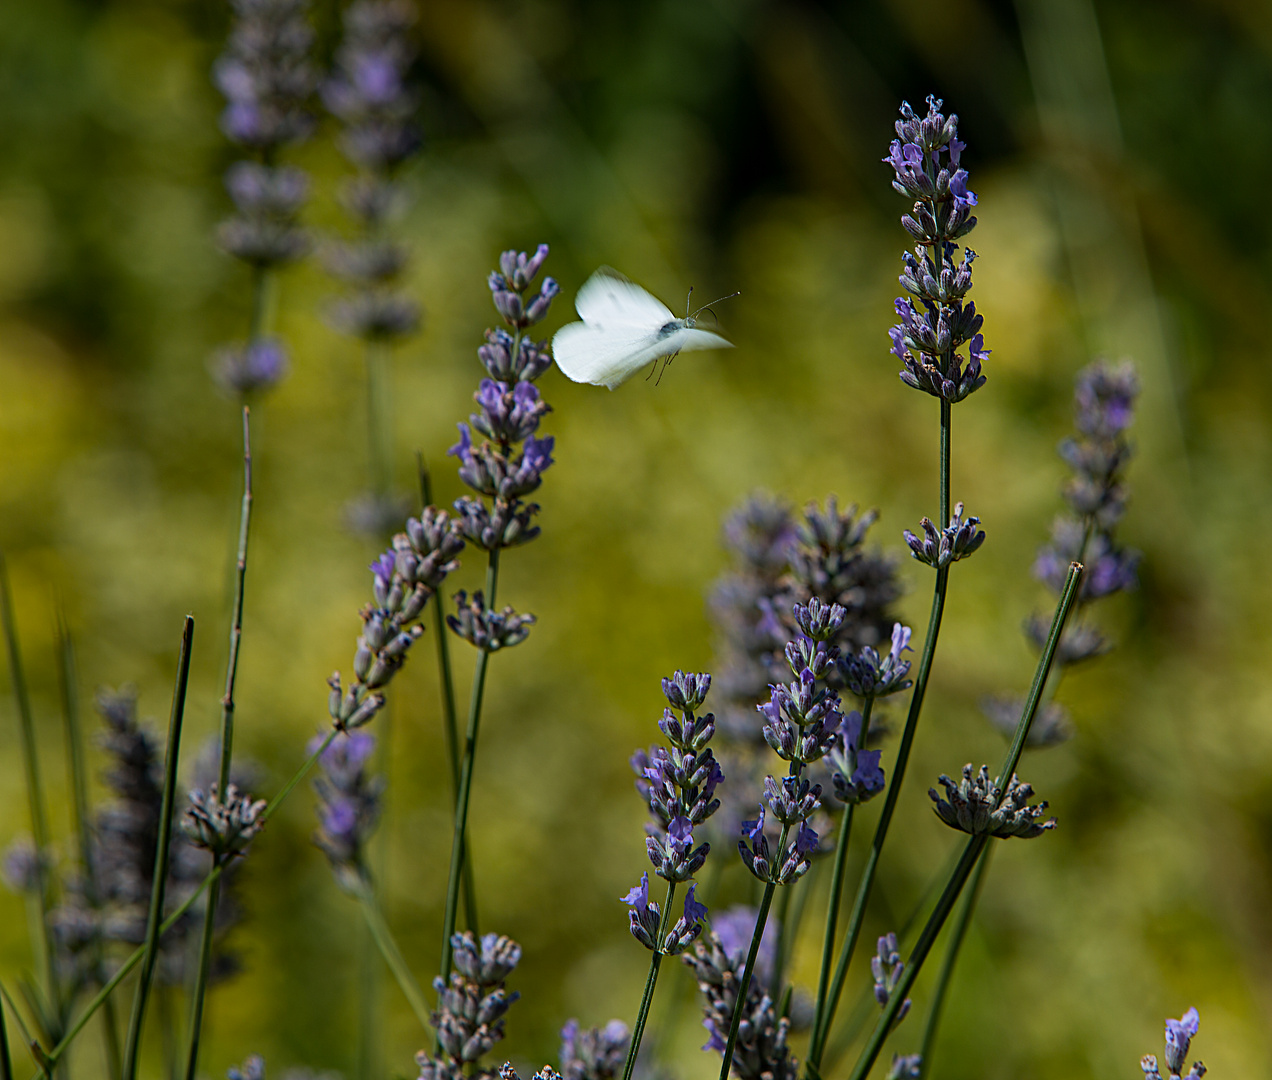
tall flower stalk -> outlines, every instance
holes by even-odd
[[[549,409],[533,382],[552,365],[546,342],[534,342],[526,331],[545,317],[560,286],[549,276],[537,287],[533,284],[549,253],[543,244],[532,254],[504,251],[499,268],[488,279],[494,305],[510,329],[488,330],[478,356],[487,373],[473,397],[480,410],[458,426],[461,440],[448,452],[459,460],[459,478],[477,494],[457,499],[458,529],[468,543],[487,552],[486,587],[470,596],[462,590],[455,596],[457,612],[446,619],[450,629],[477,649],[455,804],[454,826],[445,905],[440,976],[445,983],[450,973],[462,870],[467,854],[467,821],[489,655],[524,641],[535,618],[531,615],[518,615],[511,607],[495,608],[501,550],[533,540],[541,530],[533,523],[540,506],[524,499],[541,485],[543,472],[552,464],[553,437],[536,437],[540,421]],[[480,444],[473,443],[473,430],[486,437]]]
[[[398,174],[422,143],[415,117],[418,96],[407,85],[407,73],[417,51],[410,34],[417,14],[409,0],[358,0],[343,11],[343,38],[336,53],[334,71],[321,88],[323,103],[342,125],[337,144],[358,173],[345,184],[340,201],[354,224],[353,236],[330,245],[325,262],[330,272],[347,285],[349,291],[330,308],[335,326],[362,342],[366,381],[369,482],[368,491],[351,505],[349,517],[356,530],[379,539],[396,530],[405,513],[405,501],[393,492],[393,425],[390,363],[392,346],[419,328],[420,306],[397,287],[410,257],[407,247],[391,238],[390,226],[406,201]]]
[[[916,245],[904,254],[900,282],[912,296],[897,299],[895,309],[900,320],[890,331],[893,355],[904,365],[899,375],[905,384],[938,399],[940,414],[938,526],[922,518],[923,537],[905,532],[913,557],[935,569],[935,580],[931,613],[891,779],[862,874],[837,965],[822,1008],[814,1018],[808,1061],[809,1076],[818,1075],[833,1019],[862,926],[880,858],[901,789],[931,673],[946,600],[950,565],[974,552],[985,539],[976,517],[964,517],[961,503],[951,511],[950,479],[952,407],[985,385],[982,363],[988,353],[980,331],[983,320],[967,297],[975,253],[967,247],[958,259],[959,241],[975,227],[976,196],[967,188],[968,174],[959,164],[965,145],[957,138],[957,116],[942,114],[940,101],[929,97],[927,116],[921,117],[905,102],[886,163],[894,169],[893,188],[915,201],[901,223]]]
[[[1133,452],[1126,433],[1132,423],[1139,386],[1133,367],[1128,362],[1114,366],[1099,360],[1078,373],[1074,398],[1075,435],[1060,442],[1059,453],[1074,472],[1062,491],[1070,512],[1055,520],[1051,541],[1039,550],[1034,575],[1054,593],[1063,590],[1067,562],[1085,562],[1089,566],[1076,601],[1073,622],[1062,636],[1036,720],[1030,730],[1027,747],[1054,747],[1070,738],[1073,730],[1064,708],[1053,698],[1068,668],[1105,654],[1113,645],[1095,625],[1081,620],[1093,602],[1135,587],[1139,554],[1120,546],[1115,530],[1125,512],[1128,493],[1124,474]],[[992,854],[987,850],[979,863],[954,927],[934,990],[918,1058],[917,1076],[928,1076],[947,992]],[[993,725],[1009,733],[1023,706],[1019,698],[1001,697],[984,702],[984,711]],[[1029,643],[1039,650],[1045,645],[1046,623],[1042,616],[1034,613],[1024,624]]]
[[[703,865],[710,851],[710,843],[695,841],[694,833],[721,807],[715,793],[724,776],[708,744],[717,730],[712,713],[697,715],[711,687],[711,675],[679,672],[661,681],[668,707],[658,725],[670,746],[637,751],[632,760],[638,792],[650,810],[651,822],[647,825],[646,849],[656,875],[668,882],[663,905],[650,900],[648,872],[621,901],[629,906],[629,927],[633,936],[653,954],[624,1064],[622,1080],[630,1080],[643,1037],[663,958],[683,953],[697,937],[708,909],[695,898],[696,884],[688,885],[680,918],[672,925],[672,911],[677,885],[690,882]]]

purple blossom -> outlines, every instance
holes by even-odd
[[[682,856],[688,853],[693,845],[692,824],[687,817],[680,816],[673,819],[669,826],[667,831],[672,850],[678,855]]]
[[[621,902],[643,912],[649,908],[649,876],[647,871],[642,874],[640,884],[632,888],[626,896],[621,898]]]
[[[691,926],[700,922],[708,915],[708,909],[706,905],[696,901],[695,896],[696,883],[691,883],[686,894],[683,912],[683,918],[686,923]]]
[[[802,855],[807,855],[817,850],[819,839],[818,834],[808,825],[807,820],[800,822],[795,841],[795,851]]]
[[[1199,1031],[1199,1014],[1195,1007],[1189,1009],[1180,1020],[1169,1019],[1165,1020],[1165,1032],[1166,1044],[1165,1055],[1168,1068],[1173,1075],[1182,1072],[1190,1048],[1191,1040]]]
[[[752,821],[743,821],[741,827],[743,834],[751,839],[752,844],[758,843],[763,837],[766,811],[762,802],[759,806],[759,812],[757,818]]]

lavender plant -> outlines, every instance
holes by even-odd
[[[710,690],[711,675],[676,672],[661,683],[668,705],[658,726],[671,746],[637,751],[631,762],[637,774],[636,789],[650,810],[651,822],[647,824],[646,851],[657,875],[668,882],[663,905],[649,899],[648,872],[621,901],[629,906],[629,925],[632,935],[652,953],[650,968],[627,1053],[622,1080],[630,1080],[656,988],[662,957],[682,954],[697,937],[708,909],[695,898],[696,884],[689,884],[680,917],[672,925],[673,903],[677,885],[692,879],[702,867],[711,849],[708,842],[696,844],[692,831],[705,823],[721,806],[714,792],[725,778],[709,744],[716,730],[714,714],[697,715]]]
[[[1164,1057],[1167,1070],[1167,1080],[1200,1080],[1207,1071],[1205,1065],[1199,1061],[1192,1063],[1187,1074],[1183,1073],[1193,1038],[1197,1035],[1199,1028],[1199,1016],[1196,1008],[1190,1008],[1180,1020],[1167,1019],[1165,1023],[1165,1037],[1166,1041]],[[1162,1080],[1157,1058],[1149,1053],[1141,1059],[1141,1068],[1147,1080]]]
[[[451,630],[478,649],[462,755],[457,777],[456,805],[443,930],[441,978],[448,978],[466,844],[467,817],[489,655],[524,641],[534,616],[516,614],[511,607],[495,610],[501,550],[534,540],[541,530],[533,523],[540,506],[524,499],[540,487],[544,471],[552,464],[553,436],[536,437],[541,418],[550,410],[534,383],[553,363],[545,342],[531,340],[525,332],[544,318],[560,286],[549,276],[536,288],[534,283],[548,255],[548,245],[542,245],[531,255],[510,250],[500,255],[500,268],[487,279],[495,307],[511,330],[488,330],[478,356],[489,377],[482,380],[474,397],[480,411],[459,424],[460,441],[448,451],[459,460],[459,478],[476,493],[455,501],[459,532],[468,543],[487,552],[486,590],[456,595],[457,614],[446,619]],[[485,437],[479,445],[473,442],[473,429]]]
[[[341,201],[354,226],[353,237],[329,245],[326,268],[350,290],[330,309],[334,325],[362,342],[366,372],[370,487],[349,509],[349,519],[358,531],[377,538],[394,531],[405,515],[405,502],[392,491],[393,425],[389,367],[391,346],[417,330],[421,318],[418,304],[397,287],[410,257],[407,247],[390,236],[390,226],[406,197],[398,174],[422,144],[415,115],[418,102],[406,79],[417,50],[409,35],[417,14],[409,0],[360,0],[343,11],[344,37],[335,55],[335,70],[322,86],[323,104],[342,123],[338,146],[358,172],[345,186]]]

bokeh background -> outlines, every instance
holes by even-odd
[[[979,210],[975,296],[992,350],[988,387],[955,410],[954,494],[985,520],[989,543],[956,571],[933,683],[868,935],[900,922],[958,839],[933,818],[924,789],[966,761],[998,761],[1003,743],[976,708],[984,693],[1024,689],[1033,666],[1020,619],[1046,601],[1029,568],[1057,510],[1073,374],[1096,355],[1135,359],[1144,387],[1125,540],[1144,551],[1141,588],[1100,613],[1119,648],[1062,686],[1078,736],[1021,767],[1061,818],[1056,833],[999,851],[954,989],[935,1067],[941,1077],[1133,1076],[1140,1054],[1161,1051],[1162,1019],[1197,1005],[1203,1021],[1194,1049],[1220,1078],[1272,1072],[1272,572],[1265,539],[1272,524],[1269,346],[1272,9],[1256,0],[868,0],[859,2],[428,0],[418,25],[425,151],[410,169],[411,292],[426,306],[425,329],[394,354],[395,458],[404,491],[422,449],[444,504],[462,491],[445,453],[480,375],[474,352],[493,316],[484,279],[501,248],[552,244],[548,268],[565,289],[544,330],[568,320],[574,290],[599,263],[614,265],[667,300],[743,292],[717,310],[735,351],[682,356],[657,387],[638,378],[615,393],[544,377],[558,457],[541,492],[543,537],[506,555],[500,596],[540,619],[528,643],[494,659],[474,799],[474,846],[484,922],[524,943],[505,1051],[522,1065],[554,1061],[560,1024],[633,1018],[647,962],[617,901],[646,865],[627,755],[655,735],[661,674],[713,663],[704,592],[725,566],[720,518],[752,490],[880,508],[874,543],[898,552],[901,529],[936,511],[936,402],[901,386],[887,348],[906,209],[882,163],[898,102],[936,92],[959,117]],[[229,205],[219,176],[235,155],[217,128],[220,100],[208,78],[229,18],[216,0],[11,0],[0,7],[0,538],[10,564],[60,850],[71,857],[52,625],[55,595],[67,605],[84,688],[135,682],[147,714],[165,717],[182,615],[199,620],[188,723],[194,746],[216,729],[241,474],[237,407],[210,382],[207,356],[246,325],[247,275],[211,239]],[[255,759],[265,793],[290,776],[325,717],[326,675],[349,664],[374,549],[343,527],[343,506],[366,482],[362,354],[322,317],[335,286],[312,259],[283,275],[276,323],[295,357],[291,377],[253,412],[258,484],[235,749]],[[247,918],[231,938],[244,970],[211,995],[202,1071],[214,1077],[253,1051],[272,1068],[354,1071],[359,917],[311,843],[313,795],[302,787],[260,840],[241,877]],[[433,648],[425,642],[392,689],[388,810],[382,830],[388,915],[421,982],[435,971],[450,830]],[[667,1066],[678,1077],[714,1077],[685,972],[671,968],[655,1013]],[[320,235],[343,227],[333,193],[347,170],[326,128],[288,157],[316,178],[306,223]],[[15,718],[8,693],[0,701],[0,841],[28,832]],[[375,1003],[386,1076],[413,1076],[412,1052],[427,1042],[392,984]],[[0,895],[0,978],[9,985],[32,965],[19,896]],[[903,615],[923,632],[930,572],[906,561]],[[338,4],[314,0],[320,52],[329,58],[338,38]],[[721,900],[747,895],[740,864],[724,851]],[[100,1075],[99,1043],[90,1029],[73,1068]],[[795,956],[804,983],[815,978],[812,932]],[[144,1068],[163,1075],[157,1023]],[[844,1011],[869,983],[862,964]],[[458,643],[461,694],[472,660]]]

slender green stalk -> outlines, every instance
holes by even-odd
[[[443,702],[443,728],[450,767],[453,796],[457,798],[460,778],[460,762],[458,744],[457,712],[452,669],[449,651],[449,636],[443,610],[440,592],[435,592],[429,605],[433,608],[437,662]],[[475,884],[470,853],[465,850],[462,872],[462,889],[467,927],[476,937],[478,933]],[[422,454],[417,451],[417,465],[422,503],[425,508],[433,505],[431,478]]]
[[[934,989],[920,1049],[919,1077],[926,1077],[930,1070],[930,1062],[944,1004],[964,939],[977,903],[994,848],[987,848],[977,863],[971,879],[971,884],[952,929],[946,952]]]
[[[791,900],[797,886],[801,885],[806,879],[802,879],[783,889],[777,897],[777,909],[774,914],[777,930],[777,934],[774,952],[773,970],[770,976],[769,995],[775,1002],[779,1000],[791,937],[789,924]]]
[[[184,626],[165,753],[165,774],[150,903],[142,964],[132,1006],[125,1052],[123,1075],[126,1080],[135,1080],[144,1015],[154,970],[158,957],[160,928],[166,890],[181,735],[189,673],[194,624],[193,618],[187,615]]]
[[[46,864],[49,854],[49,833],[31,707],[14,614],[12,596],[6,562],[0,553],[0,616],[6,641],[11,682],[18,715],[25,777],[34,844],[36,851],[35,867],[40,918],[39,933],[33,943],[41,955],[37,956],[37,963],[44,973],[46,992],[54,1014],[58,1011],[59,996],[51,931],[48,916],[51,904],[48,870]]]
[[[28,1028],[16,1003],[5,987],[0,983],[0,999],[7,1003],[10,1011],[17,1023],[27,1046],[40,1071],[37,1076],[49,1080],[52,1074],[52,1063],[44,1052],[39,1042]]]
[[[389,928],[373,892],[366,887],[355,890],[354,895],[358,901],[372,939],[385,961],[412,1010],[423,1027],[431,1029],[431,1013],[419,984],[412,973]]]
[[[218,793],[222,801],[228,798],[231,767],[237,669],[241,643],[249,535],[253,500],[252,483],[252,460],[250,440],[250,408],[243,406],[243,442],[244,480],[235,568],[235,592],[231,615],[224,695],[221,700],[221,739]],[[185,1075],[188,1080],[193,1080],[196,1074],[207,985],[210,974],[216,913],[219,903],[220,877],[209,888],[201,935],[195,979],[192,987],[188,1053]]]
[[[721,1065],[720,1080],[728,1080],[742,1015],[745,1010],[745,1004],[759,949],[776,885],[771,879],[766,884],[757,916],[755,928],[741,978],[738,984],[736,1001]],[[776,849],[778,862],[775,870],[780,867],[785,855],[789,826],[784,826]]]
[[[812,1028],[814,1032],[818,1029],[820,1018],[824,1012],[829,986],[839,911],[842,900],[843,883],[855,804],[849,803],[844,806],[838,834],[827,909],[827,915],[814,1016]],[[868,707],[873,699],[866,699]]]
[[[990,838],[988,834],[978,834],[970,838],[962,857],[908,959],[902,976],[851,1075],[850,1080],[864,1080],[875,1060],[905,998],[952,908]],[[1012,745],[1000,770],[996,784],[999,792],[997,805],[1001,804],[1009,780],[1014,772],[1036,714],[1067,619],[1076,601],[1083,572],[1082,564],[1071,563],[1054,617]]]
[[[73,800],[77,840],[77,852],[82,876],[84,897],[91,910],[100,910],[100,894],[93,854],[87,771],[85,760],[83,735],[80,719],[78,689],[73,642],[61,605],[57,607],[56,622],[59,651],[59,670],[67,748],[68,778]],[[121,1067],[121,1050],[113,1000],[108,998],[103,1005],[102,1027],[107,1070],[110,1080],[119,1080]],[[92,944],[92,967],[100,985],[103,959],[102,942],[98,939]]]
[[[244,405],[242,419],[244,477],[235,568],[235,591],[231,617],[224,695],[222,700],[220,764],[219,773],[219,792],[224,799],[230,780],[235,705],[234,694],[241,641],[249,535],[253,501],[252,480],[252,460],[250,440],[250,409]]]
[[[948,883],[905,966],[900,980],[889,996],[888,1003],[851,1075],[849,1080],[864,1080],[878,1056],[884,1041],[896,1022],[896,1018],[921,967],[990,837],[986,833],[970,837],[953,875]]]
[[[622,1080],[631,1080],[633,1071],[643,1037],[659,974],[665,937],[671,922],[671,911],[674,899],[676,883],[669,880],[658,936],[652,955],[650,967],[632,1034],[624,1067]]]
[[[820,1020],[820,1027],[814,1030],[808,1056],[811,1075],[819,1072],[826,1042],[842,992],[847,973],[862,927],[880,856],[897,802],[922,708],[936,648],[947,594],[948,572],[947,568],[937,570],[932,607],[924,648],[920,661],[908,713],[881,813],[863,871],[834,975]],[[948,502],[948,492],[943,488],[942,502]]]
[[[358,993],[355,1056],[355,1076],[360,1080],[375,1080],[377,1073],[378,1043],[377,1036],[377,1013],[379,993],[378,966],[375,956],[375,943],[365,922],[357,928],[356,957]]]
[[[334,727],[324,738],[320,745],[316,748],[292,777],[267,805],[261,816],[262,823],[268,820],[292,791],[306,776],[339,733]]]
[[[0,1002],[0,1080],[13,1080],[13,1072],[2,1000]]]
[[[455,926],[462,865],[466,855],[466,829],[474,763],[486,674],[490,653],[483,648],[478,654],[473,679],[463,758],[461,764],[455,812],[453,840],[449,870],[443,932],[441,976],[444,982],[449,978],[453,952],[451,939]],[[486,601],[488,610],[494,610],[498,575],[499,548],[491,548],[486,578]]]
[[[211,968],[211,958],[215,925],[215,913],[220,893],[220,877],[209,887],[200,941],[195,980],[192,988],[189,1041],[185,1074],[186,1080],[195,1080],[207,984]]]

